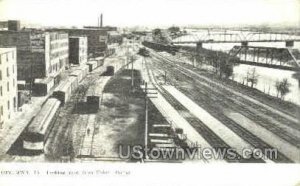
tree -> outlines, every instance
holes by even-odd
[[[225,61],[221,62],[220,63],[220,75],[223,76],[224,74],[225,78],[230,78],[228,77],[232,76],[233,72],[233,65],[230,63],[228,63]]]
[[[278,98],[280,94],[280,97],[283,101],[285,96],[285,95],[289,93],[290,92],[290,88],[291,84],[289,83],[287,78],[285,78],[281,81],[277,80],[275,84],[275,87],[277,91],[277,96]]]
[[[250,85],[252,89],[258,82],[258,78],[259,76],[256,72],[256,68],[251,68],[253,69],[248,69],[246,79],[248,85],[248,82],[250,82]]]
[[[161,29],[157,29],[159,28],[153,30],[153,35],[156,36],[160,36],[162,34]]]
[[[173,27],[168,28],[168,31],[172,33],[176,33],[180,32],[180,28],[176,26],[171,26]]]

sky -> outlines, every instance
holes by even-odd
[[[131,26],[140,25],[144,26],[177,25],[220,25],[227,26],[242,25],[283,24],[300,26],[300,0],[0,0],[0,20],[14,19],[18,19],[25,23],[41,24],[47,26],[73,26],[96,25],[100,13],[104,14],[104,25],[119,26]]]

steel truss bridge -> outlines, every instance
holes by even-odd
[[[229,51],[229,55],[233,57],[238,57],[240,60],[234,62],[237,63],[251,65],[255,66],[259,66],[277,69],[287,70],[294,71],[300,71],[300,51],[296,49],[286,48],[263,47],[247,46],[235,46]]]
[[[300,36],[292,33],[286,32],[271,32],[267,33],[263,32],[253,32],[249,33],[237,32],[230,33],[224,32],[216,32],[212,33],[208,32],[209,33],[205,33],[198,35],[195,34],[187,35],[174,39],[173,39],[172,43],[175,44],[185,44],[206,43],[241,43],[247,45],[247,43],[252,42],[287,42],[287,45],[293,45],[293,42],[300,41]]]

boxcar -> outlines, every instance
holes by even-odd
[[[104,61],[104,57],[98,57],[94,59],[97,61],[97,67],[99,67],[103,65]]]
[[[53,97],[57,98],[62,104],[65,104],[69,99],[71,95],[72,91],[72,89],[71,82],[67,80],[66,80],[62,82],[61,83],[58,87],[57,87],[53,93]]]
[[[83,71],[81,69],[77,69],[73,71],[69,76],[73,76],[78,78],[78,81],[81,82],[81,81],[84,77]]]
[[[97,65],[97,61],[89,61],[85,64],[88,66],[89,70],[89,72],[91,72],[98,67]]]
[[[54,79],[52,78],[48,78],[44,79],[36,79],[33,87],[33,91],[36,96],[43,96],[47,95],[54,86]]]
[[[110,77],[107,77],[103,76],[103,77],[95,82],[88,90],[86,95],[86,99],[87,103],[92,110],[98,110],[100,108],[102,97],[104,87],[108,81],[109,81]]]
[[[107,66],[106,70],[106,74],[109,76],[113,76],[114,74],[115,69],[114,66]]]
[[[68,80],[71,84],[71,92],[75,91],[78,87],[79,83],[79,81],[77,77],[73,76],[69,76],[68,79]]]
[[[25,132],[23,140],[23,148],[27,150],[38,151],[44,151],[44,144],[51,130],[53,123],[53,119],[55,116],[60,105],[60,101],[54,98],[49,98],[42,107],[38,114],[34,118],[29,125],[25,130]]]

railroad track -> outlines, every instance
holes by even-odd
[[[293,129],[300,131],[300,127],[299,122],[296,118],[291,119],[292,115],[291,117],[285,116],[286,114],[285,112],[280,110],[279,112],[283,112],[283,114],[274,113],[265,107],[262,106],[252,102],[240,96],[236,95],[235,94],[235,99],[237,99],[244,104],[249,105],[257,110],[266,116],[269,116],[269,118],[274,118],[283,124]],[[197,76],[194,74],[189,73],[189,69],[184,67],[178,66],[170,63],[172,63],[176,62],[176,60],[172,60],[165,57],[159,54],[156,54],[155,57],[168,63],[169,64],[165,64],[168,65],[179,70],[183,73],[188,75],[191,79],[200,79],[207,84],[211,87],[218,89],[220,89],[220,86],[214,84],[209,82],[204,78],[203,78],[198,74]],[[232,96],[232,93],[222,88],[222,93],[223,93],[227,95],[231,94]],[[279,108],[275,108],[276,110],[281,109]]]
[[[79,102],[85,102],[85,96],[89,87],[94,84],[97,79],[99,74],[98,72],[93,72],[95,73],[88,74],[75,91],[70,98],[70,99],[64,106],[59,108],[57,115],[55,119],[49,135],[45,142],[46,143],[45,148],[47,149],[48,155],[52,156],[56,159],[72,152],[65,152],[65,147],[69,147],[69,145],[75,146],[77,145],[72,145],[73,141],[72,132],[72,124],[78,119],[79,115],[73,113],[75,107],[76,109]],[[52,148],[56,146],[58,148]]]
[[[176,71],[173,75],[178,73],[179,72],[185,76],[180,76],[180,78],[183,78],[189,81],[193,80],[194,83],[193,90],[187,90],[183,88],[179,87],[178,88],[183,92],[190,97],[192,97],[198,104],[206,109],[211,113],[211,115],[220,120],[233,131],[246,141],[252,145],[256,148],[264,149],[269,148],[273,148],[259,138],[248,131],[224,115],[222,110],[219,107],[212,105],[210,101],[216,102],[216,100],[219,104],[223,104],[222,106],[227,106],[230,104],[224,104],[224,101],[228,101],[228,100],[224,98],[222,99],[218,98],[215,94],[215,92],[205,92],[206,90],[207,89],[203,90],[203,85],[201,89],[197,84],[198,84],[196,80],[189,74],[184,73],[182,69],[169,64],[168,63],[168,67],[164,67],[169,70],[171,70],[169,69]],[[287,157],[282,154],[278,152],[278,159],[273,161],[284,162],[291,162]],[[166,63],[163,64],[159,61],[162,60],[165,62],[170,63],[171,60],[169,61],[162,57],[158,57],[156,62],[160,63],[159,64],[159,68],[162,68]],[[206,99],[202,98],[204,97],[199,96],[199,92],[206,94]],[[172,68],[169,67],[172,66]]]
[[[263,103],[261,105],[265,105],[272,108],[277,110],[283,114],[280,114],[274,115],[275,117],[282,116],[277,119],[285,118],[283,119],[288,119],[288,121],[293,121],[297,123],[300,121],[298,120],[297,119],[298,115],[297,111],[290,111],[289,108],[290,110],[289,106],[283,105],[282,104],[282,108],[269,102],[268,103],[264,103],[266,101],[258,97],[254,95],[256,94],[248,90],[243,90],[248,97],[255,99]],[[178,57],[176,57],[172,56],[173,61],[182,62],[183,60]],[[269,110],[265,107],[260,106],[262,111],[269,112],[271,111]],[[232,84],[228,84],[227,82],[226,86],[228,86],[234,88]],[[188,66],[184,68],[191,70],[191,67]],[[211,76],[210,77],[214,79],[216,77]],[[273,118],[273,112],[271,112]],[[198,75],[200,75],[199,72]],[[241,88],[240,86],[239,89]],[[264,113],[267,114],[269,113]],[[159,53],[158,55],[160,55]],[[212,75],[211,73],[210,75]]]
[[[255,107],[252,107],[253,103],[248,105],[242,102],[240,99],[236,98],[237,99],[230,98],[231,95],[226,94],[223,92],[221,93],[208,86],[205,86],[207,90],[203,90],[203,86],[202,82],[195,82],[194,85],[197,90],[198,94],[200,93],[205,96],[210,98],[217,102],[225,108],[228,108],[236,112],[240,113],[250,119],[256,122],[256,123],[272,132],[288,142],[295,146],[300,147],[300,138],[297,136],[300,136],[300,131],[296,130],[295,130],[284,125],[283,125],[272,118],[269,118],[270,116],[265,117],[260,114],[256,112]],[[186,74],[187,78],[192,78]],[[201,84],[201,86],[198,85]],[[295,133],[294,135],[292,134]]]
[[[234,96],[236,97],[232,98],[232,94],[228,91],[221,89],[222,93],[222,94],[219,93],[215,91],[215,92],[224,97],[225,93],[227,97],[227,99],[231,99],[234,102],[238,102],[243,105],[251,106],[252,110],[252,113],[256,110],[260,112],[254,112],[255,116],[260,115],[258,116],[263,117],[262,122],[259,123],[262,124],[268,123],[268,120],[273,120],[279,121],[275,123],[280,130],[282,130],[282,129],[291,131],[293,130],[297,130],[297,132],[300,132],[300,127],[299,123],[294,122],[277,114],[272,112],[265,108],[254,103],[239,96]],[[199,77],[197,76],[198,77],[193,76],[193,74],[185,72],[182,71],[183,67],[180,68],[176,67],[174,68],[178,69],[183,74],[195,81],[198,84],[204,85],[214,91],[213,89],[219,89],[221,88],[217,86],[204,80],[205,82],[197,80],[194,79]],[[300,139],[298,136],[300,135],[296,135],[294,139],[296,141]],[[162,57],[160,58],[166,61],[168,60]],[[285,126],[278,126],[278,122],[280,124]],[[174,66],[171,65],[173,68]]]
[[[147,64],[146,62],[146,67],[149,75],[151,73],[154,78],[154,79],[150,78],[150,80],[154,86],[159,86],[158,90],[163,97],[181,114],[182,117],[186,119],[188,123],[190,123],[193,127],[213,148],[217,150],[220,149],[230,149],[231,147],[210,129],[200,120],[196,117],[192,115],[189,111],[170,94],[156,81],[155,76],[152,70],[149,69]],[[239,162],[243,160],[241,156],[236,152],[234,152],[236,157],[236,159],[235,160],[229,159],[225,159],[226,161],[231,162]],[[185,113],[183,112],[189,113],[188,117],[184,114],[181,113]]]

